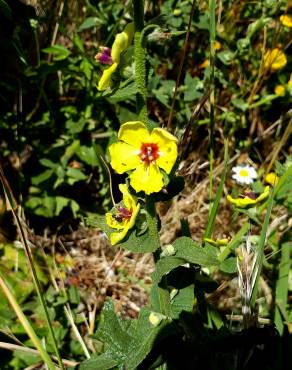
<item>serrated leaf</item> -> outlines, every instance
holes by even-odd
[[[133,82],[131,83],[130,83],[126,86],[117,90],[116,92],[109,97],[108,96],[108,100],[112,103],[116,103],[120,101],[128,100],[132,100],[136,98],[135,97],[138,91],[135,83]]]
[[[183,311],[186,312],[192,312],[194,301],[194,286],[192,283],[191,285],[184,287],[186,288],[179,289],[177,293],[174,297],[171,302],[171,312],[172,318],[177,319],[178,319]]]
[[[174,249],[175,247],[176,253],[175,257],[179,257],[185,260],[185,263],[190,262],[188,263],[198,264],[202,266],[218,266],[219,262],[213,253],[204,248],[203,248],[196,243],[190,238],[186,237],[179,237],[173,244]]]
[[[112,358],[110,354],[106,352],[96,357],[94,356],[80,364],[78,368],[78,370],[108,370],[113,368],[117,366],[118,365],[118,361]]]

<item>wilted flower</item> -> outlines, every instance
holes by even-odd
[[[283,15],[281,16],[280,17],[280,22],[285,26],[291,28],[292,26],[292,15]]]
[[[210,67],[210,60],[208,59],[207,58],[204,62],[199,65],[200,70],[201,69],[204,69],[208,67],[209,65]]]
[[[125,28],[123,32],[117,34],[111,49],[109,48],[104,48],[95,56],[96,60],[103,64],[111,64],[111,66],[104,70],[97,87],[100,92],[112,86],[112,74],[114,73],[118,66],[122,52],[126,49],[131,45],[134,33],[134,23],[129,23]]]
[[[264,68],[268,70],[274,71],[278,70],[282,68],[287,64],[287,60],[286,56],[283,51],[277,48],[273,48],[275,49],[271,49],[267,50],[264,56],[263,63],[264,61]]]
[[[105,47],[101,47],[100,46],[99,51],[95,57],[96,61],[97,61],[102,64],[106,64],[110,65],[113,63],[111,55],[111,48]]]
[[[277,185],[277,184],[279,180],[278,176],[273,172],[272,172],[268,174],[267,174],[265,178],[265,182],[273,186]]]
[[[122,205],[116,206],[113,212],[109,212],[105,215],[108,226],[114,229],[116,229],[119,231],[111,233],[110,238],[111,244],[114,245],[118,243],[124,239],[130,229],[134,226],[136,218],[140,209],[140,204],[137,202],[135,197],[131,195],[126,184],[120,184],[119,188],[122,194],[123,194]]]
[[[256,197],[255,193],[251,192],[245,194],[243,197],[239,198],[233,198],[229,195],[227,196],[227,200],[232,203],[236,206],[240,208],[245,208],[249,206],[254,205],[265,199],[269,196],[269,186],[266,186],[263,193]]]
[[[119,142],[113,144],[109,147],[109,151],[111,158],[111,167],[120,174],[129,171],[133,171],[130,175],[130,184],[137,192],[142,191],[149,195],[154,192],[159,192],[162,188],[164,184],[163,174],[160,169],[162,169],[169,175],[177,157],[177,138],[162,128],[154,128],[150,134],[144,123],[139,121],[135,121],[125,123],[121,126],[118,135]]]
[[[257,177],[257,173],[255,169],[251,166],[247,165],[239,165],[241,166],[236,166],[232,168],[232,170],[234,173],[232,176],[233,179],[240,184],[244,184],[248,185],[254,182],[254,181]]]

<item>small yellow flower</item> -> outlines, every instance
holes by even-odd
[[[277,85],[274,89],[274,92],[276,95],[283,96],[285,95],[285,86],[281,85]]]
[[[278,176],[273,172],[272,172],[268,174],[267,174],[265,178],[265,182],[273,186],[277,185],[277,184],[279,180]]]
[[[232,203],[236,206],[240,208],[245,208],[251,205],[254,205],[265,199],[269,196],[269,186],[266,186],[263,193],[258,196],[257,199],[255,196],[254,198],[254,193],[247,194],[242,198],[233,198],[229,195],[227,196],[227,200]]]
[[[213,48],[214,46],[214,50],[220,50],[222,48],[222,44],[218,41],[214,41]]]
[[[214,240],[209,238],[204,238],[204,241],[207,242],[213,246],[217,247],[226,246],[228,243],[228,239],[218,239]]]
[[[208,59],[207,58],[204,62],[199,65],[200,70],[201,69],[204,69],[208,67],[210,64],[210,60]]]
[[[268,70],[274,71],[278,70],[282,68],[287,64],[287,60],[286,56],[283,51],[277,48],[273,48],[275,49],[270,50],[272,49],[267,50],[264,56],[264,68]]]
[[[131,171],[130,178],[130,185],[138,192],[143,191],[148,195],[155,192],[159,192],[164,185],[163,175],[159,169],[163,169],[169,175],[177,157],[177,138],[162,128],[154,128],[150,134],[144,123],[137,121],[133,121],[122,124],[118,133],[118,142],[113,144],[109,147],[109,151],[111,158],[111,165],[114,170],[120,174]]]
[[[113,232],[110,236],[110,240],[112,245],[116,244],[123,240],[126,236],[129,230],[134,226],[136,218],[139,212],[140,208],[140,204],[137,202],[135,197],[131,195],[128,189],[126,184],[120,184],[119,187],[120,190],[123,195],[122,206],[117,206],[113,212],[108,212],[105,216],[107,225],[112,228],[118,230],[117,232]]]
[[[120,61],[120,57],[123,51],[131,45],[134,33],[134,23],[129,23],[125,28],[123,32],[117,34],[113,43],[111,51],[111,59],[113,63],[112,65],[104,70],[102,75],[99,81],[97,88],[100,92],[112,86],[113,81],[112,80],[112,75],[116,70]]]
[[[291,28],[292,26],[292,15],[283,15],[281,16],[280,17],[280,22],[285,26]]]

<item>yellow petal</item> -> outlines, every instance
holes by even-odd
[[[119,63],[120,61],[120,56],[123,51],[127,48],[129,47],[132,42],[134,31],[134,24],[133,22],[128,24],[123,32],[117,34],[115,37],[114,44],[113,42],[111,54],[112,59],[115,63]]]
[[[124,228],[124,224],[122,222],[118,222],[113,216],[112,213],[108,212],[105,216],[106,218],[106,222],[108,226],[114,229],[122,230]]]
[[[130,183],[133,188],[138,192],[143,191],[148,195],[155,192],[159,192],[163,186],[163,177],[157,165],[150,164],[149,166],[143,165],[145,164],[141,164],[130,174]]]
[[[118,134],[118,136],[119,140],[123,141],[128,144],[129,144],[136,148],[140,149],[142,143],[149,143],[150,141],[150,135],[144,123],[139,121],[133,121],[125,123],[120,127]]]
[[[287,61],[286,55],[280,50],[281,49],[275,48],[271,50],[267,50],[267,51],[264,56],[264,68],[273,70],[274,71],[278,70],[282,68],[286,65]]]
[[[108,68],[104,70],[102,75],[99,81],[97,88],[100,91],[106,90],[107,88],[111,87],[113,82],[111,77],[117,68],[118,64],[116,63],[114,63]]]
[[[125,206],[128,210],[132,210],[133,211],[136,207],[136,198],[132,195],[130,193],[126,184],[120,184],[119,187],[120,190],[123,195],[123,202]]]
[[[164,129],[158,128],[154,128],[151,134],[151,143],[157,144],[159,149],[159,157],[156,161],[156,164],[161,168],[168,174],[169,174],[176,160],[177,156],[177,138]]]
[[[260,194],[260,196],[255,199],[252,199],[247,196],[246,196],[243,198],[233,198],[229,195],[227,196],[227,200],[235,205],[240,208],[244,208],[248,206],[253,205],[258,203],[269,196],[269,187],[267,186],[262,194]]]
[[[285,26],[291,28],[292,26],[292,15],[283,15],[281,16],[280,17],[280,22]]]
[[[122,142],[118,142],[110,145],[109,150],[111,161],[110,163],[112,167],[117,173],[121,174],[128,171],[136,168],[140,163],[139,151],[134,147],[128,144]]]
[[[205,241],[212,245],[213,246],[218,247],[222,246],[226,246],[228,243],[228,239],[218,239],[214,240],[209,238],[204,238],[204,242]]]
[[[277,184],[279,180],[278,176],[274,173],[272,172],[268,174],[267,174],[265,178],[265,182],[273,186],[277,185]]]

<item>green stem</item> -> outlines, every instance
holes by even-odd
[[[215,139],[214,135],[215,117],[215,82],[214,84],[215,78],[215,51],[214,46],[216,34],[215,12],[216,4],[216,0],[209,0],[210,22],[209,28],[210,40],[210,155],[209,153],[210,161],[210,182],[209,193],[210,205],[212,201],[213,189],[213,174],[214,152],[214,145]]]
[[[134,38],[134,44],[135,66],[135,81],[138,92],[137,93],[137,110],[141,121],[147,123],[147,112],[146,89],[146,56],[145,49],[143,45],[143,40],[142,33],[144,26],[144,0],[133,0],[134,16],[135,33]]]

